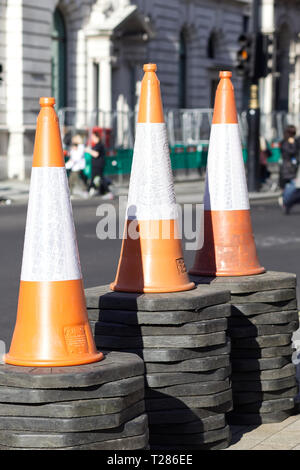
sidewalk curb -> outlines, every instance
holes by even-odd
[[[249,200],[252,201],[273,201],[271,200],[277,201],[278,197],[282,196],[281,195],[281,191],[278,191],[274,192],[267,192],[249,193]]]
[[[182,204],[202,204],[204,195],[204,183],[201,179],[195,186],[196,181],[181,181],[175,182],[175,191],[177,203]],[[12,204],[21,203],[26,203],[29,196],[29,182],[16,182],[8,180],[8,181],[0,181],[0,201],[3,201],[1,205],[6,205],[3,200],[10,200]],[[275,192],[265,192],[249,193],[249,198],[250,202],[267,202],[276,201],[281,194],[280,190]],[[120,186],[116,185],[116,196],[127,196],[128,192],[128,186]],[[190,193],[187,187],[185,193],[185,185],[190,183],[195,187],[191,189]],[[197,187],[199,183],[199,189]]]

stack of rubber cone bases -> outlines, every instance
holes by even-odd
[[[145,404],[149,422],[149,441],[151,449],[164,450],[210,450],[227,448],[231,440],[231,433],[226,421],[226,413],[232,410],[231,368],[230,363],[230,342],[227,337],[227,321],[230,314],[229,291],[206,286],[182,292],[158,294],[153,293],[142,294],[111,292],[108,285],[86,289],[86,294],[88,313],[92,328],[95,333],[95,342],[105,349],[137,354],[145,361]]]
[[[238,124],[233,85],[230,80],[231,72],[220,72],[220,80],[217,90],[209,145],[204,202],[204,243],[202,248],[197,251],[193,267],[190,271],[190,275],[201,276],[239,276],[257,274],[264,272],[258,261],[251,223],[249,201]]]
[[[145,411],[144,392],[143,361],[134,354],[108,352],[103,361],[77,366],[48,368],[0,365],[0,450],[141,450],[148,447],[148,423]]]
[[[5,363],[24,366],[60,366],[84,364],[101,360],[104,356],[96,350],[87,317],[81,270],[71,206],[58,120],[54,108],[55,98],[40,98],[41,110],[38,117],[31,180],[22,267],[17,318],[10,350],[5,357]]]
[[[160,85],[156,75],[156,64],[148,64],[144,66],[145,73],[142,84],[133,160],[130,183],[124,236],[118,269],[115,281],[111,286],[112,290],[128,292],[171,292],[188,290],[193,288],[194,284],[189,281],[183,258],[181,243],[178,228],[178,217],[172,175],[166,126],[164,119],[160,89]]]
[[[228,334],[231,339],[231,353],[233,401],[233,411],[226,417],[230,423],[242,425],[281,422],[290,416],[294,410],[294,400],[298,394],[295,366],[292,361],[293,347],[293,334],[299,327],[299,323],[296,293],[296,275],[288,273],[268,271],[262,274],[255,276],[216,277],[215,279],[199,278],[199,282],[205,285],[208,281],[211,288],[229,289],[231,293],[231,314],[228,320]]]

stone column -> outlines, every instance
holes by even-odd
[[[261,103],[261,111],[266,114],[272,113],[274,102],[274,77],[271,73],[268,76],[261,80],[261,95],[260,99]],[[275,16],[274,7],[274,0],[261,0],[261,29],[262,33],[269,34],[273,34],[275,30],[275,23],[274,14]]]
[[[24,148],[23,104],[23,39],[22,0],[12,0],[7,3],[6,12],[6,93],[7,101],[6,105],[7,113],[7,126],[9,135],[8,148],[8,177],[13,178],[24,179],[25,175]]]
[[[109,56],[104,59],[100,59],[100,67],[99,90],[99,101],[100,101],[99,105],[101,111],[103,111],[102,116],[99,118],[104,122],[100,122],[100,125],[104,127],[110,127],[111,121],[112,99],[112,81],[111,64],[111,60]]]
[[[94,62],[92,58],[89,57],[87,63],[87,74],[86,78],[87,100],[87,119],[86,121],[89,126],[91,118],[91,114],[95,108],[94,103],[94,88],[93,84],[94,80],[93,75],[93,66]]]
[[[112,59],[110,34],[102,35],[98,32],[94,31],[94,32],[87,33],[87,53],[88,57],[87,61],[87,102],[89,113],[95,109],[95,99],[94,92],[96,87],[98,86],[99,96],[97,108],[101,110],[102,112],[99,117],[99,125],[102,127],[110,127],[110,114],[112,107],[112,82],[111,63]],[[99,64],[99,83],[96,85],[93,68],[94,63]]]
[[[80,30],[77,35],[77,47],[76,56],[77,78],[76,97],[77,109],[79,110],[79,114],[77,111],[77,120],[76,125],[79,129],[84,126],[87,120],[86,117],[87,101],[86,88],[87,90],[86,82],[87,76],[86,69],[87,65],[86,58],[86,44],[85,40],[84,31]]]
[[[300,111],[300,42],[299,37],[296,43],[296,47],[295,68],[295,79],[293,92],[293,112],[295,113],[299,113]],[[299,127],[300,121],[295,124]]]

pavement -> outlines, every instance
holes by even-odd
[[[18,202],[25,202],[28,200],[29,190],[29,181],[25,181],[11,180],[3,181],[3,179],[0,183],[0,203],[9,205],[7,204]]]
[[[26,203],[29,195],[29,181],[8,180],[6,181],[0,181],[0,204],[15,204]],[[190,203],[203,203],[204,185],[204,179],[175,181],[175,190],[177,203],[181,204]],[[250,201],[259,201],[274,200],[278,198],[281,193],[280,191],[262,191],[255,193],[249,193],[249,197]],[[113,191],[116,196],[126,196],[128,193],[128,185],[113,184]],[[81,199],[80,195],[75,195],[73,199]]]
[[[227,450],[300,450],[300,415],[298,414],[290,417],[281,423],[275,423],[256,426],[232,426],[232,445]]]

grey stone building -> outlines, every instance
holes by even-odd
[[[108,116],[115,110],[125,113],[137,106],[143,62],[157,62],[165,109],[188,108],[211,108],[220,68],[234,70],[238,36],[249,28],[250,0],[11,0],[0,0],[0,63],[2,67],[0,89],[0,178],[25,178],[29,173],[33,146],[36,116],[39,110],[39,96],[56,96],[57,110],[70,108],[68,120],[73,112],[76,127],[84,129],[92,124],[96,113],[100,110],[103,116]],[[267,85],[271,90],[269,99],[265,89],[262,98],[262,104],[269,112],[272,108],[275,96],[282,109],[299,112],[295,97],[300,87],[300,56],[298,35],[300,12],[299,0],[278,1],[274,23],[280,32],[280,50],[278,62],[282,74],[271,78]],[[234,78],[238,108],[242,110],[242,79]],[[267,3],[276,0],[262,0]]]

